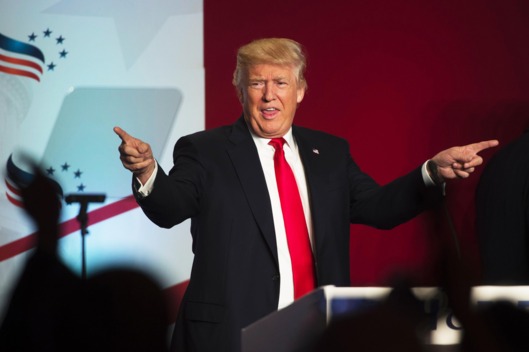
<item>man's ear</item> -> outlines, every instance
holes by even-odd
[[[236,90],[238,99],[241,104],[243,104],[244,100],[243,89],[239,87],[237,87]]]
[[[297,103],[299,104],[303,100],[305,92],[305,88],[298,88],[297,91]]]

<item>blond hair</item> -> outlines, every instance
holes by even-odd
[[[265,38],[253,41],[239,48],[237,55],[237,62],[232,82],[239,92],[242,87],[244,77],[250,67],[254,65],[265,64],[292,66],[298,83],[300,87],[306,89],[307,85],[304,75],[306,64],[306,56],[303,48],[301,44],[293,40],[284,38]]]

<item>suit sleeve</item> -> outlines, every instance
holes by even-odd
[[[401,177],[383,186],[378,185],[371,177],[362,172],[349,155],[350,160],[348,168],[350,191],[350,222],[363,224],[382,229],[390,229],[411,219],[426,209],[440,202],[442,198],[442,187],[426,186],[423,180],[420,167]]]
[[[159,165],[158,172],[155,179],[152,191],[147,197],[141,197],[135,192],[136,200],[149,219],[160,227],[169,228],[174,226],[198,214],[201,194],[205,180],[206,173],[199,159],[197,148],[193,144],[188,137],[183,137],[176,143],[173,153],[173,166],[168,175]]]

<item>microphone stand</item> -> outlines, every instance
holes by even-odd
[[[81,276],[83,281],[86,280],[86,257],[85,240],[85,236],[89,233],[87,228],[88,226],[88,203],[99,203],[104,202],[106,198],[106,194],[70,194],[65,196],[65,200],[67,204],[76,203],[80,203],[80,208],[78,216],[76,218],[80,224],[81,238],[81,254],[82,258],[81,263]]]

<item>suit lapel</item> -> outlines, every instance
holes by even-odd
[[[319,200],[325,198],[325,192],[321,186],[325,178],[324,172],[326,167],[323,162],[325,158],[324,152],[317,143],[317,141],[310,140],[300,127],[293,126],[293,134],[297,144],[301,160],[304,168],[309,197],[309,201],[311,209],[313,228],[313,235],[316,243],[320,243],[325,235],[324,226],[322,221],[324,216],[320,213],[321,209],[317,204],[325,204]]]
[[[246,125],[242,117],[233,125],[233,129],[229,139],[232,144],[228,149],[228,153],[238,176],[252,212],[256,221],[276,263],[278,266],[277,250],[272,212],[270,199],[264,175],[255,144]]]

